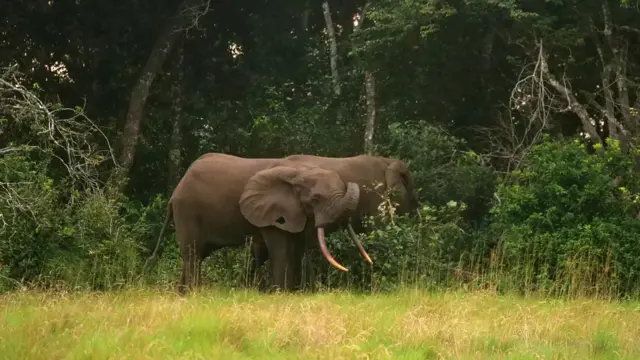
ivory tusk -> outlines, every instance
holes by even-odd
[[[360,251],[360,252],[365,259],[369,264],[373,264],[373,263],[370,257],[364,248],[362,244],[359,239],[358,235],[355,232],[351,224],[349,223],[347,228],[350,235],[353,240]]]
[[[332,256],[328,250],[326,245],[325,240],[324,228],[318,226],[317,231],[317,235],[321,250],[323,254],[330,264],[337,268],[338,269],[343,271],[348,272],[348,269],[338,263]]]

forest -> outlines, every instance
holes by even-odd
[[[357,359],[640,359],[640,86],[640,2],[636,0],[133,0],[1,0],[0,5],[0,352],[2,359]],[[301,154],[329,157],[380,156],[411,172],[416,207],[408,212],[398,211],[387,198],[357,234],[373,262],[366,263],[346,231],[327,232],[326,248],[349,272],[331,266],[321,245],[304,252],[302,291],[270,291],[269,281],[280,278],[276,251],[253,272],[256,238],[216,250],[202,263],[201,285],[185,295],[179,293],[184,261],[179,244],[177,214],[164,228],[174,191],[197,158],[212,153],[273,160]],[[315,169],[342,187],[344,203],[360,190],[327,169]],[[229,176],[240,169],[235,164],[213,170],[214,175]],[[154,258],[157,243],[163,254]]]
[[[400,216],[387,213],[384,224],[361,236],[375,264],[368,266],[338,232],[328,237],[328,248],[351,271],[339,272],[319,256],[312,257],[318,288],[371,293],[407,287],[479,289],[507,293],[634,299],[640,290],[640,2],[633,0],[361,0],[252,1],[240,0],[116,0],[3,0],[0,10],[0,289],[4,292],[23,288],[113,290],[137,286],[173,287],[180,276],[181,261],[174,231],[164,231],[166,249],[156,269],[145,275],[141,269],[155,246],[167,209],[167,200],[190,164],[204,153],[217,152],[252,158],[284,157],[298,153],[338,157],[371,154],[404,160],[414,177],[421,204],[417,212]],[[247,277],[248,247],[218,250],[205,261],[203,282],[233,288],[252,287],[255,280]]]

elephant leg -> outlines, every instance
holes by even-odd
[[[315,284],[315,268],[313,267],[313,263],[311,253],[307,251],[303,256],[303,262],[304,268],[302,282],[302,288],[307,291],[314,292],[316,291]]]
[[[264,264],[269,258],[269,255],[267,247],[263,239],[258,235],[253,237],[250,247],[252,258],[249,265],[248,273],[251,278],[251,282],[254,283],[256,282],[258,274],[258,268]],[[258,287],[261,287],[262,281],[258,282]]]
[[[304,238],[302,242],[304,245],[304,253],[303,255],[304,259],[303,288],[312,292],[315,292],[315,269],[313,265],[313,251],[309,251],[314,248],[312,241],[316,240],[316,230],[313,226],[308,226],[305,230],[304,234]]]
[[[290,259],[290,266],[292,275],[295,275],[292,277],[293,285],[292,290],[299,290],[304,288],[305,282],[303,276],[303,262],[307,260],[305,260],[305,254],[306,248],[304,238],[304,233],[300,234],[297,234],[293,240],[292,245],[292,256]]]
[[[196,287],[200,286],[201,282],[201,266],[204,258],[220,247],[210,244],[205,244],[198,235],[197,231],[189,233],[191,241],[184,241],[179,244],[183,262],[181,280],[178,286],[178,293],[182,295]]]
[[[200,282],[200,271],[202,259],[197,253],[195,246],[191,245],[186,245],[181,249],[182,255],[182,272],[180,284],[178,286],[178,293],[181,295],[185,295],[188,290],[190,290]]]
[[[290,291],[295,290],[299,287],[300,281],[302,255],[304,251],[304,247],[300,250],[300,239],[293,235],[284,232],[274,227],[261,229],[264,241],[265,241],[272,267],[272,272],[275,288],[285,291]]]

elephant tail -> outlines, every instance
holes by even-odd
[[[150,268],[156,264],[164,249],[164,246],[161,246],[162,241],[164,233],[168,223],[171,218],[172,214],[172,205],[170,200],[167,207],[167,214],[159,235],[157,241],[156,246],[152,254],[146,261],[143,268],[143,273],[147,273]]]

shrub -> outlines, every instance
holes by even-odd
[[[498,186],[495,203],[491,211],[492,219],[488,244],[499,257],[499,270],[508,275],[510,284],[522,291],[541,291],[549,293],[570,294],[621,295],[637,290],[640,278],[640,244],[638,237],[640,222],[636,217],[638,210],[638,178],[633,169],[633,156],[623,154],[617,142],[610,141],[607,150],[590,154],[578,140],[570,142],[544,142],[532,150],[523,168],[510,174],[504,183]]]
[[[472,151],[465,148],[463,140],[447,134],[445,130],[438,126],[420,122],[394,123],[389,127],[388,142],[378,147],[381,152],[404,160],[410,168],[415,179],[416,186],[420,191],[420,197],[421,201],[440,207],[444,206],[451,201],[461,202],[467,205],[464,214],[466,220],[478,223],[482,222],[491,204],[491,195],[495,188],[495,174],[491,168],[483,164],[480,158]]]
[[[57,103],[46,104],[39,99],[37,83],[31,91],[21,84],[23,77],[11,68],[0,76],[0,156],[0,291],[23,284],[76,286],[103,289],[133,282],[140,262],[140,245],[154,227],[144,216],[154,207],[139,207],[136,212],[132,203],[114,190],[104,169],[104,164],[113,158],[106,135],[79,108],[69,109]]]

